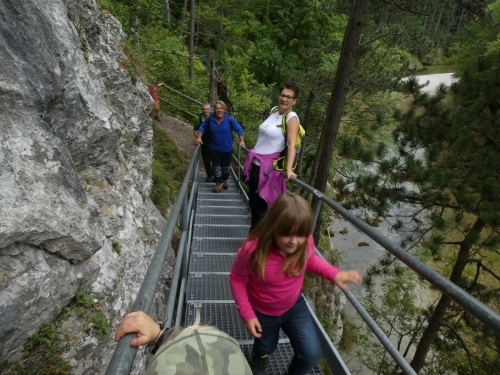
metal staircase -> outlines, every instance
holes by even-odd
[[[212,325],[225,332],[237,340],[248,360],[251,356],[253,339],[246,331],[243,323],[238,315],[229,284],[229,275],[232,264],[237,251],[247,236],[250,226],[250,217],[248,209],[237,187],[233,176],[229,178],[230,183],[229,188],[220,193],[212,193],[214,184],[205,182],[206,175],[199,173],[199,180],[188,273],[188,279],[186,293],[184,326],[189,326],[194,322],[197,307],[200,312],[202,324]],[[281,332],[278,348],[270,357],[270,363],[267,369],[267,374],[286,374],[286,369],[293,355],[293,350],[286,335]],[[308,374],[323,374],[317,365]]]

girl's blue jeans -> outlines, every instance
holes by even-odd
[[[254,309],[262,328],[262,338],[254,340],[253,352],[259,357],[272,354],[275,350],[277,346],[279,338],[279,331],[281,327],[287,336],[294,350],[294,356],[290,365],[288,375],[305,375],[317,362],[322,354],[322,350],[317,336],[312,317],[307,306],[303,296],[301,294],[293,307],[280,316],[271,316],[263,314]]]

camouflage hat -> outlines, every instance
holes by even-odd
[[[183,332],[176,337],[161,346],[146,370],[146,375],[243,375],[252,375],[250,368],[237,342],[225,333],[211,327],[200,327],[193,330]]]

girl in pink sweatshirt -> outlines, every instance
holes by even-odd
[[[239,250],[230,273],[230,282],[232,291],[239,314],[242,319],[249,334],[255,338],[251,364],[253,374],[265,374],[269,355],[273,353],[278,344],[280,327],[286,333],[294,350],[294,356],[288,370],[289,375],[306,374],[319,359],[321,355],[321,347],[307,306],[301,292],[305,271],[309,271],[331,281],[343,289],[347,289],[346,283],[351,282],[360,285],[362,276],[356,271],[342,271],[324,261],[315,254],[314,242],[312,238],[313,220],[311,208],[303,198],[293,193],[285,193],[276,200],[264,217]]]

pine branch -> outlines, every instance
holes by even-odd
[[[477,375],[473,364],[472,359],[471,353],[467,346],[465,342],[459,334],[448,322],[443,321],[442,320],[441,325],[446,327],[452,331],[456,337],[460,342],[466,353],[469,360],[471,371],[473,375]]]
[[[425,13],[418,11],[412,10],[408,8],[402,6],[392,1],[386,0],[380,0],[383,2],[387,4],[405,12],[414,13],[412,14],[419,15],[428,16],[429,14],[430,13]]]
[[[143,49],[161,53],[166,54],[171,54],[186,58],[188,58],[188,59],[192,57],[196,59],[198,59],[194,56],[186,55],[184,55],[175,50],[171,50],[170,52],[164,50],[156,49],[148,47],[141,46],[140,48]]]
[[[389,33],[382,35],[369,41],[365,42],[359,45],[362,47],[366,45],[370,44],[380,39],[382,39],[388,36],[396,36],[403,35],[400,33]]]
[[[469,261],[471,263],[477,263],[477,267],[482,269],[487,272],[496,279],[500,281],[500,276],[496,274],[493,270],[485,266],[482,259],[470,259],[466,260]],[[478,272],[476,273],[479,273],[479,269]]]

